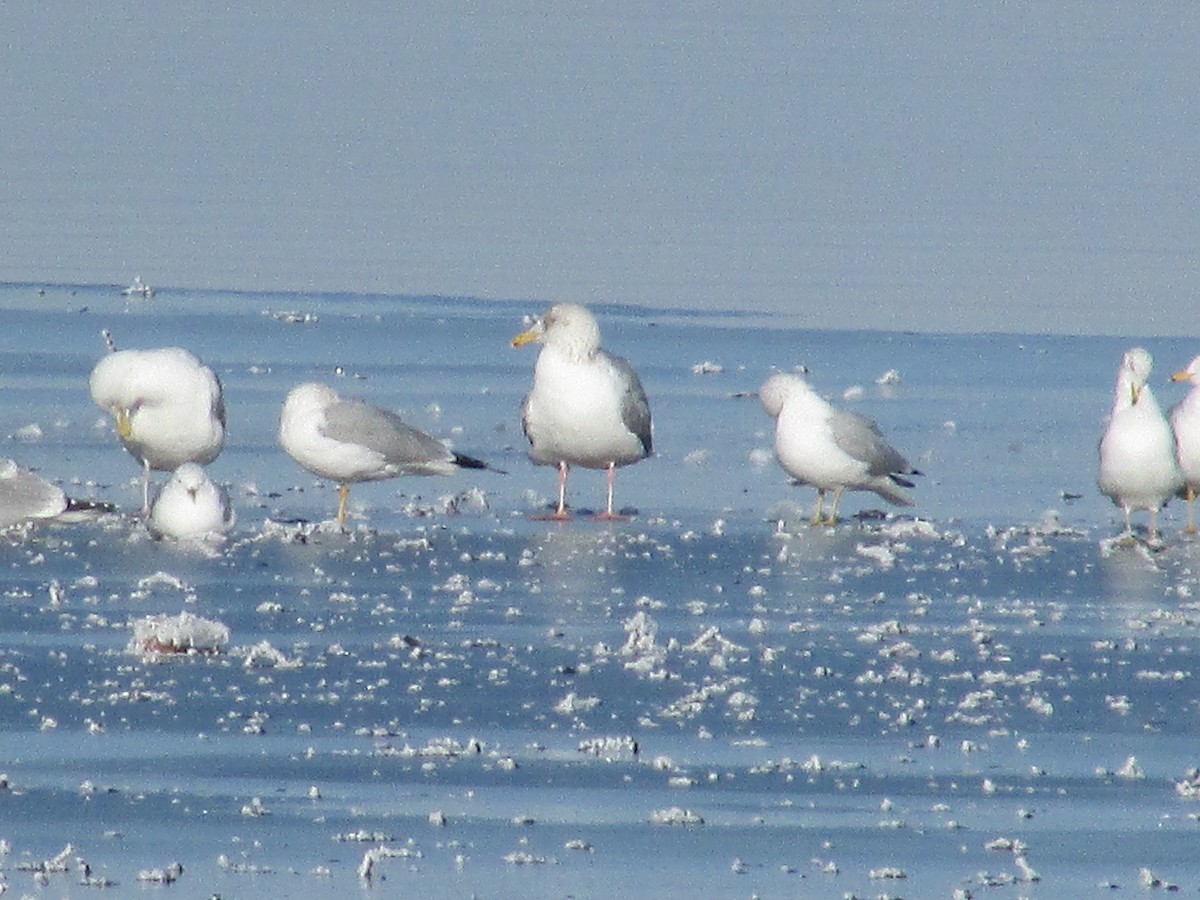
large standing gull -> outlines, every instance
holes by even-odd
[[[1152,540],[1157,537],[1156,520],[1158,510],[1184,487],[1184,477],[1176,460],[1174,435],[1151,390],[1146,384],[1152,368],[1151,353],[1136,346],[1125,353],[1118,371],[1111,414],[1099,446],[1099,489],[1124,511],[1126,535],[1132,536],[1131,514],[1135,510],[1148,510],[1150,518],[1149,535]]]
[[[1185,481],[1182,494],[1187,502],[1187,531],[1195,534],[1194,502],[1200,490],[1200,356],[1197,356],[1183,369],[1172,374],[1172,381],[1188,381],[1192,386],[1187,396],[1171,410],[1170,419],[1175,439],[1177,460]]]
[[[176,469],[171,478],[159,491],[152,506],[147,523],[148,530],[154,537],[182,539],[223,534],[233,527],[235,516],[227,492],[210,480],[203,466],[188,462]]]
[[[0,458],[0,529],[28,522],[70,522],[79,521],[112,510],[112,505],[68,498],[60,488],[8,458]]]
[[[173,471],[186,462],[208,464],[220,453],[225,435],[225,413],[220,382],[214,372],[189,351],[175,347],[147,350],[124,350],[112,352],[100,360],[90,374],[91,397],[97,405],[114,417],[117,433],[123,446],[143,465],[143,512],[149,512],[150,470]]]
[[[283,405],[278,436],[283,449],[301,466],[315,475],[338,482],[339,498],[337,518],[340,527],[344,527],[349,487],[352,483],[387,479],[404,475],[450,475],[460,468],[497,470],[475,458],[453,452],[433,437],[407,424],[395,413],[357,399],[343,399],[330,387],[317,383],[305,383],[292,388]]]
[[[547,518],[567,519],[565,493],[569,467],[575,465],[607,471],[607,499],[605,512],[596,518],[614,519],[613,498],[615,468],[640,461],[652,453],[652,424],[648,400],[638,376],[625,359],[611,355],[600,347],[600,332],[596,320],[584,306],[562,302],[549,308],[530,328],[511,339],[514,348],[539,341],[542,345],[535,364],[532,387],[521,407],[522,426],[529,443],[528,456],[535,464],[557,466],[559,493],[557,511]]]
[[[910,506],[915,502],[902,488],[915,486],[904,476],[921,474],[886,442],[873,421],[856,413],[835,408],[816,393],[799,374],[779,373],[768,378],[759,389],[760,401],[767,414],[776,420],[775,454],[782,467],[798,482],[816,488],[818,493],[816,507],[811,521],[814,525],[835,523],[841,495],[845,490],[868,490],[897,505]],[[833,492],[832,507],[827,517],[822,515],[826,492]]]

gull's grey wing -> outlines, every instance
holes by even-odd
[[[636,372],[624,357],[608,356],[620,381],[622,388],[620,403],[622,420],[626,426],[639,440],[648,456],[652,451],[652,422],[648,398]]]
[[[394,413],[359,400],[340,400],[325,410],[325,422],[321,430],[325,435],[339,441],[361,445],[381,454],[389,463],[401,469],[416,472],[430,469],[441,470],[454,462],[454,454],[441,443],[429,435],[409,425]]]
[[[896,473],[915,474],[907,460],[885,441],[876,423],[870,419],[855,412],[835,409],[830,419],[834,439],[839,448],[852,457],[866,464],[871,475],[884,476]]]
[[[34,473],[19,466],[12,460],[0,460],[0,527],[5,527],[29,520],[51,518],[63,512],[67,504],[65,496],[59,488]]]
[[[223,388],[219,376],[212,372],[217,386],[217,392],[213,406],[213,413],[220,423],[223,429],[227,427],[226,410],[223,400]]]
[[[526,394],[522,401],[520,411],[520,421],[523,433],[531,446],[533,443],[533,438],[530,432],[529,416],[530,400],[530,394]]]

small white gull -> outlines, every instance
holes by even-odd
[[[1186,397],[1173,407],[1169,416],[1175,440],[1177,461],[1185,481],[1182,495],[1187,503],[1187,532],[1195,534],[1194,502],[1200,490],[1200,356],[1196,356],[1185,368],[1173,373],[1172,381],[1188,381],[1192,386]]]
[[[640,461],[652,453],[652,423],[648,399],[637,374],[624,358],[613,356],[600,347],[600,329],[594,317],[584,306],[561,302],[550,307],[531,327],[512,338],[514,348],[533,342],[542,343],[534,368],[533,383],[521,406],[521,424],[529,443],[528,456],[535,464],[557,466],[559,494],[556,512],[545,518],[566,519],[566,482],[570,465],[607,470],[607,498],[605,512],[596,518],[614,520],[613,495],[615,468]]]
[[[1099,490],[1124,511],[1126,536],[1133,536],[1131,515],[1134,510],[1146,510],[1149,514],[1149,538],[1157,539],[1156,523],[1158,510],[1184,487],[1184,477],[1176,460],[1175,439],[1169,424],[1147,383],[1152,367],[1152,355],[1143,348],[1135,347],[1125,353],[1118,371],[1111,413],[1099,446]]]
[[[190,351],[176,347],[146,350],[122,350],[109,353],[96,364],[90,376],[90,390],[93,401],[114,418],[120,443],[143,465],[143,512],[149,512],[150,470],[173,471],[187,461],[206,465],[219,455],[225,436],[225,414],[220,383],[215,373]]]
[[[404,475],[449,475],[461,468],[498,470],[475,458],[454,452],[433,437],[407,424],[395,413],[358,399],[342,398],[329,386],[317,383],[304,383],[293,388],[283,404],[278,435],[281,446],[299,465],[318,476],[338,482],[339,498],[337,518],[340,527],[344,527],[349,484],[358,482],[388,479]]]
[[[153,537],[183,539],[224,534],[234,526],[235,514],[226,491],[211,480],[203,467],[196,463],[188,462],[176,469],[169,480],[159,491],[153,503],[147,522],[148,529]]]
[[[768,415],[776,419],[775,454],[782,467],[799,483],[815,487],[818,493],[812,521],[814,525],[835,523],[841,495],[845,490],[868,490],[897,505],[910,506],[915,502],[902,488],[915,486],[904,476],[920,474],[904,457],[887,443],[873,421],[856,413],[836,408],[817,394],[801,376],[790,373],[778,373],[768,378],[759,389],[760,402]],[[833,494],[832,507],[827,516],[822,516],[826,491]]]

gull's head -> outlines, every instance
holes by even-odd
[[[284,407],[285,411],[302,412],[320,412],[340,399],[336,391],[327,385],[314,382],[299,384],[291,390],[285,400]]]
[[[173,474],[171,480],[185,491],[194,502],[199,492],[208,483],[208,476],[201,465],[191,462],[187,462],[178,467]]]
[[[1200,356],[1197,356],[1184,368],[1172,374],[1172,381],[1187,381],[1195,385],[1200,385]]]
[[[763,382],[758,391],[760,402],[765,412],[772,418],[777,418],[782,410],[785,403],[790,396],[805,391],[809,390],[807,383],[798,374],[780,372],[772,375]]]
[[[519,347],[536,341],[563,351],[569,355],[583,357],[592,355],[600,346],[600,330],[595,317],[582,305],[571,303],[560,303],[552,306],[527,329],[513,337],[512,346]]]
[[[1127,386],[1132,403],[1137,404],[1141,392],[1148,380],[1152,369],[1153,359],[1150,352],[1140,347],[1133,347],[1124,354],[1119,378],[1122,384]]]

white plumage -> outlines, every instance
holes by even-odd
[[[566,518],[566,481],[570,465],[607,471],[607,510],[599,518],[617,518],[613,511],[614,469],[642,460],[652,453],[652,424],[648,399],[638,376],[625,359],[611,355],[600,347],[600,331],[596,320],[584,306],[562,302],[551,307],[530,328],[511,339],[515,348],[535,341],[542,344],[535,366],[532,387],[521,405],[521,423],[529,443],[528,456],[535,464],[557,466],[559,474],[558,508],[551,518]]]
[[[234,526],[235,514],[226,491],[211,481],[203,467],[195,463],[185,463],[174,471],[171,478],[159,491],[152,505],[147,524],[150,533],[157,538],[167,537],[181,539],[224,534]]]
[[[1111,413],[1099,446],[1099,489],[1123,510],[1127,535],[1133,535],[1131,513],[1136,510],[1147,510],[1150,518],[1149,533],[1151,540],[1157,537],[1156,521],[1158,510],[1184,486],[1184,478],[1176,459],[1175,438],[1168,422],[1147,383],[1152,367],[1152,355],[1143,348],[1135,347],[1125,353],[1118,371]]]
[[[920,474],[897,451],[887,444],[875,423],[859,414],[835,408],[815,392],[799,374],[779,373],[768,378],[759,389],[759,397],[765,412],[776,420],[775,454],[782,467],[798,482],[817,488],[818,496],[812,524],[835,524],[841,495],[845,490],[868,490],[898,505],[911,506],[915,502],[901,488],[915,486],[903,476]],[[826,492],[833,492],[832,507],[827,517],[822,517]]]

